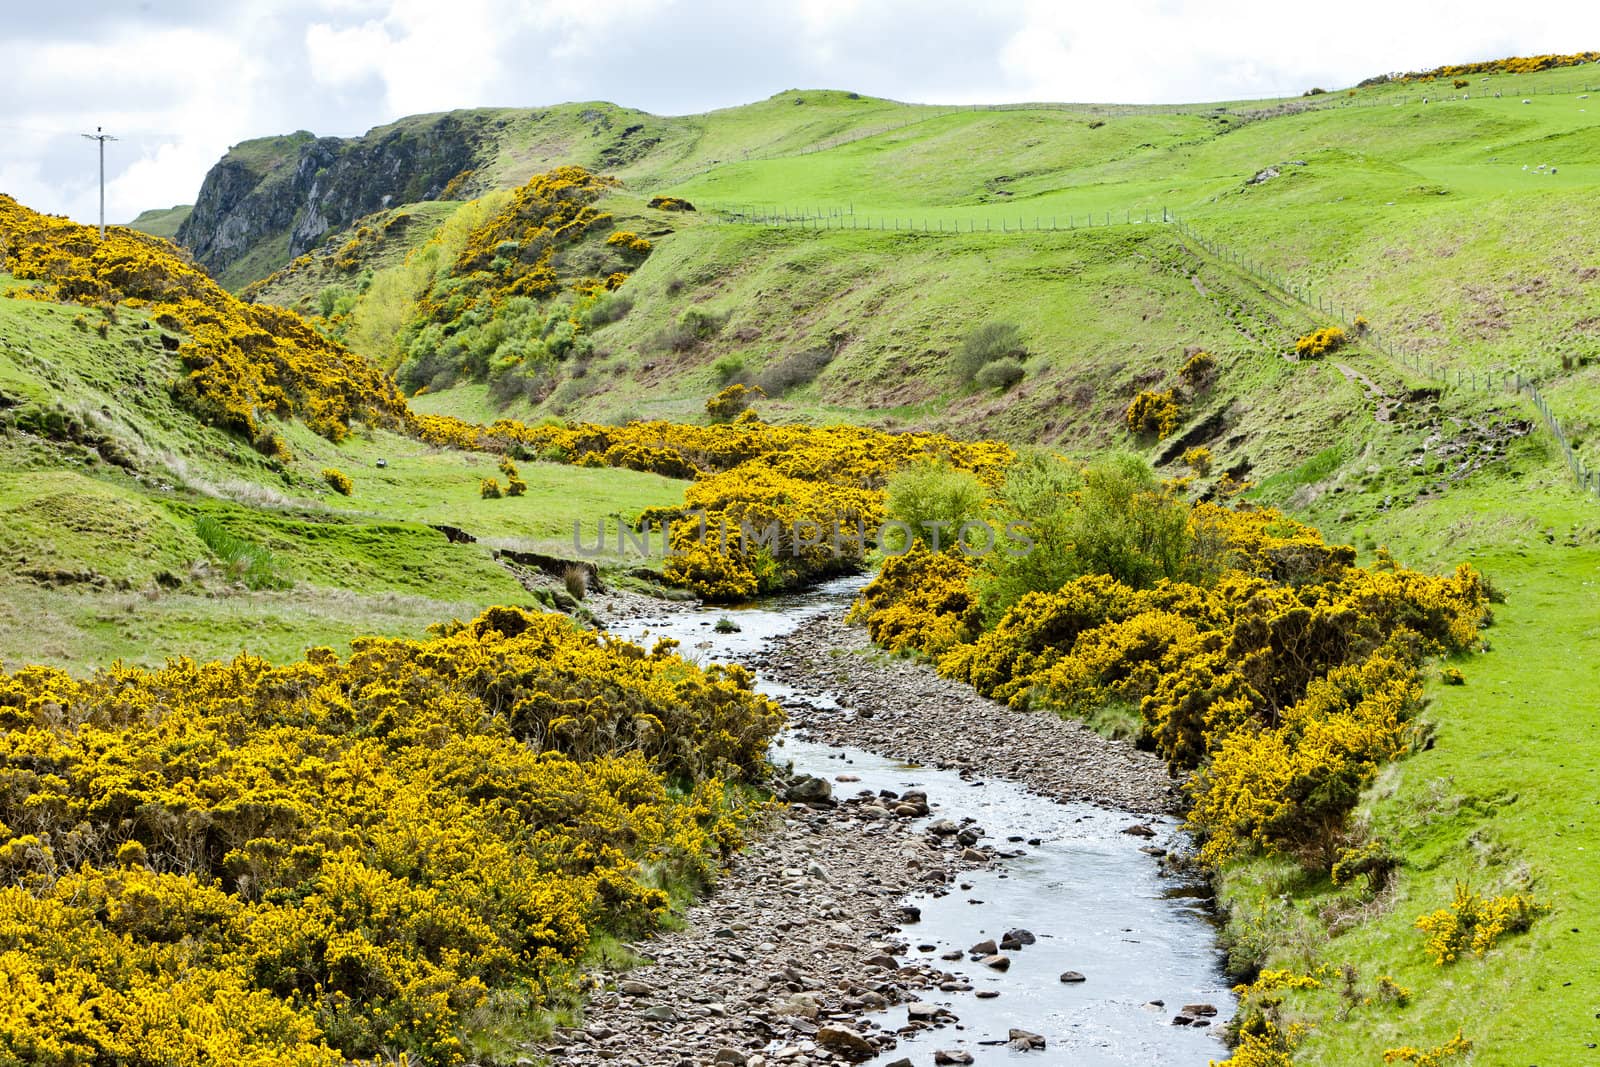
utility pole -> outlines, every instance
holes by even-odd
[[[97,127],[96,134],[81,134],[85,138],[97,141],[99,146],[99,237],[103,241],[105,234],[105,142],[110,141],[116,141],[116,137],[103,133],[103,127]]]

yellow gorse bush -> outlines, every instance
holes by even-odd
[[[1426,949],[1434,964],[1441,966],[1454,962],[1468,951],[1480,957],[1493,948],[1503,934],[1526,931],[1537,916],[1549,908],[1525,894],[1515,893],[1486,898],[1463,884],[1457,883],[1452,904],[1417,918],[1416,927],[1428,934]]]
[[[1383,1060],[1384,1064],[1399,1063],[1411,1064],[1417,1067],[1439,1067],[1448,1061],[1468,1054],[1473,1049],[1473,1042],[1463,1037],[1459,1029],[1457,1034],[1444,1044],[1425,1050],[1410,1046],[1387,1049],[1383,1052]]]
[[[0,1061],[42,1064],[185,1063],[333,1064],[405,1048],[427,1063],[460,1063],[469,1054],[471,1012],[492,997],[516,997],[530,1009],[560,986],[597,927],[627,935],[654,925],[667,900],[643,875],[704,880],[739,843],[741,815],[721,783],[753,774],[781,718],[740,667],[695,668],[663,641],[653,651],[575,629],[566,618],[498,607],[425,640],[359,639],[347,660],[315,648],[300,662],[277,666],[247,655],[221,664],[174,660],[154,672],[115,666],[83,681],[41,666],[0,675]]]
[[[1340,348],[1346,343],[1348,336],[1342,328],[1337,326],[1318,328],[1310,334],[1298,338],[1296,342],[1296,355],[1308,358],[1319,358]]]
[[[668,579],[714,600],[733,601],[859,567],[885,514],[885,486],[895,473],[917,462],[939,461],[974,473],[988,484],[996,484],[1014,455],[1008,446],[995,442],[964,442],[931,432],[896,434],[855,426],[767,425],[747,411],[734,421],[707,426],[641,420],[619,427],[582,423],[529,425],[504,419],[484,428],[441,416],[415,416],[420,437],[438,445],[532,456],[584,466],[612,466],[691,479],[681,508],[651,509],[640,521],[670,523],[671,552],[665,565]],[[746,527],[759,537],[746,538]]]
[[[145,308],[162,327],[184,335],[178,353],[184,372],[171,384],[178,400],[208,422],[250,438],[262,452],[287,458],[287,450],[271,427],[270,418],[298,417],[317,433],[337,442],[347,436],[353,419],[398,427],[406,417],[405,404],[392,380],[378,368],[317,333],[296,314],[276,307],[245,304],[184,259],[170,242],[120,227],[109,227],[103,242],[93,228],[35,212],[0,194],[0,266],[20,278],[39,282],[38,288],[13,290],[10,295],[92,305]]]
[[[1397,77],[1399,81],[1419,80],[1448,77],[1453,78],[1469,74],[1496,73],[1530,73],[1567,66],[1575,66],[1600,61],[1600,52],[1588,51],[1572,54],[1547,54],[1525,57],[1511,57],[1465,64],[1447,65],[1425,71],[1408,73]]]
[[[610,223],[613,216],[595,207],[595,202],[618,182],[573,165],[536,175],[512,193],[508,204],[472,231],[446,276],[437,280],[418,300],[418,319],[422,322],[454,323],[478,307],[496,308],[515,297],[546,298],[564,288],[555,263],[556,253]],[[627,251],[641,256],[649,253],[649,243],[636,236]],[[601,288],[616,288],[602,281]]]
[[[1181,420],[1181,411],[1172,390],[1162,392],[1142,391],[1130,402],[1125,413],[1125,422],[1129,431],[1135,434],[1154,434],[1160,439],[1164,439],[1175,431]]]
[[[1213,865],[1250,848],[1286,853],[1327,870],[1337,857],[1346,817],[1377,767],[1406,750],[1410,722],[1421,703],[1420,662],[1432,652],[1465,650],[1475,644],[1487,597],[1480,577],[1467,566],[1444,578],[1404,570],[1383,556],[1374,568],[1357,568],[1351,548],[1325,544],[1315,531],[1268,508],[1234,512],[1210,503],[1190,507],[1191,552],[1204,551],[1221,570],[1214,579],[1196,582],[1162,580],[1138,590],[1104,574],[1085,574],[1052,591],[1025,593],[984,633],[972,613],[971,564],[914,554],[888,562],[856,607],[874,639],[889,648],[935,656],[940,671],[1016,708],[1042,707],[1084,714],[1111,702],[1140,708],[1146,741],[1189,778],[1190,824],[1203,838],[1202,860]]]

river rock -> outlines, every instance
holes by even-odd
[[[1069,984],[1086,982],[1086,977],[1083,973],[1073,970],[1069,970],[1061,974],[1059,978],[1060,982]]]
[[[974,1061],[972,1054],[963,1050],[937,1050],[934,1054],[934,1065],[971,1065]]]
[[[1207,1003],[1186,1004],[1180,1008],[1180,1013],[1187,1015],[1198,1017],[1204,1016],[1213,1017],[1218,1014],[1218,1010],[1214,1005]]]
[[[958,1016],[949,1009],[941,1005],[921,1001],[912,1003],[907,1006],[908,1019],[913,1022],[928,1023],[939,1021],[948,1021],[953,1022],[958,1020]]]
[[[729,1067],[746,1067],[750,1059],[743,1051],[730,1047],[723,1047],[718,1050],[713,1058],[713,1064],[720,1065],[729,1065]]]
[[[789,786],[785,793],[785,799],[791,802],[811,804],[816,803],[826,803],[832,801],[832,785],[825,779],[809,775],[802,775]]]
[[[815,1039],[818,1044],[857,1062],[870,1058],[877,1053],[875,1046],[858,1032],[847,1027],[839,1026],[824,1026],[817,1031]]]
[[[995,954],[985,958],[980,961],[983,965],[998,971],[1005,971],[1009,969],[1011,962],[1009,958],[1000,954]]]
[[[1036,943],[1037,939],[1036,935],[1025,929],[1019,928],[1005,932],[1005,939],[1015,941],[1022,945],[1032,945]]]
[[[1125,834],[1145,838],[1154,838],[1158,833],[1150,826],[1143,824],[1137,824],[1124,828],[1121,832]]]
[[[990,858],[986,853],[974,848],[968,847],[963,850],[961,854],[961,858],[964,862],[981,863],[988,863]]]
[[[1008,1046],[1021,1051],[1043,1049],[1047,1047],[1046,1039],[1041,1035],[1016,1028],[1009,1029]]]
[[[990,956],[995,954],[998,950],[996,943],[992,938],[978,943],[972,946],[968,951],[975,956]]]
[[[953,820],[943,818],[930,823],[927,827],[927,831],[931,834],[942,837],[957,835],[961,829]]]

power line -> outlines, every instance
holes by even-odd
[[[99,235],[102,243],[105,235],[105,145],[107,141],[114,141],[119,139],[104,133],[103,128],[97,126],[96,134],[81,134],[85,138],[97,141],[99,148],[99,190],[100,194],[99,209]]]

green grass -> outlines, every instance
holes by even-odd
[[[170,208],[146,210],[131,222],[127,224],[130,228],[155,236],[171,239],[175,237],[178,229],[192,212],[192,205],[177,205]]]
[[[478,497],[479,480],[499,474],[493,457],[436,449],[390,433],[363,429],[338,446],[294,423],[280,426],[296,458],[278,470],[244,443],[205,427],[173,404],[168,386],[178,367],[142,316],[126,311],[99,337],[99,313],[32,301],[0,299],[0,511],[0,553],[10,564],[0,582],[0,663],[47,662],[81,671],[118,659],[155,665],[174,655],[224,656],[244,649],[290,659],[314,643],[342,647],[364,633],[421,635],[428,624],[474,613],[491,604],[539,602],[492,556],[491,543],[571,555],[573,522],[590,531],[600,518],[631,517],[647,507],[681,502],[683,483],[639,472],[523,464],[528,495],[489,502]],[[329,465],[348,471],[356,482],[354,497],[336,495],[320,476]],[[489,543],[452,544],[429,524],[460,527]],[[0,290],[17,282],[0,274]]]

